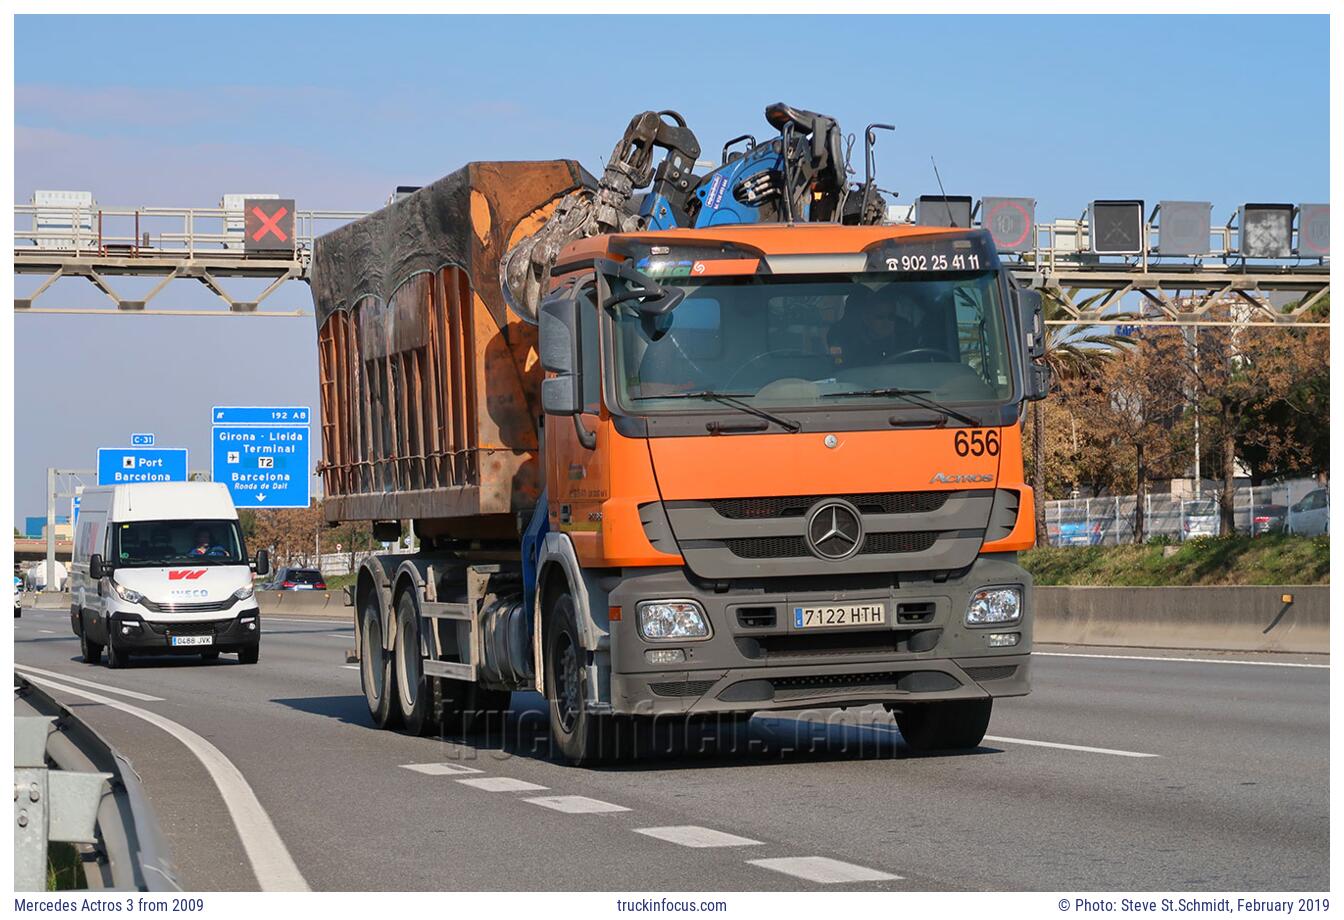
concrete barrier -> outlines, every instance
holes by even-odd
[[[343,591],[266,591],[257,593],[258,606],[263,615],[292,616],[300,617],[305,616],[328,618],[341,618],[352,617],[352,608],[345,606]]]
[[[1318,653],[1329,653],[1329,586],[1079,587],[1037,587],[1034,637],[1036,642],[1065,644],[1151,648]],[[1284,595],[1292,596],[1291,602],[1283,602]]]

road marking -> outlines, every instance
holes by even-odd
[[[54,634],[54,630],[44,629],[39,629],[39,632],[46,634]]]
[[[232,818],[254,874],[262,891],[310,891],[309,887],[252,788],[237,767],[212,743],[189,729],[158,714],[110,698],[34,676],[33,681],[73,695],[83,697],[149,722],[176,738],[198,758],[212,778]]]
[[[1133,758],[1156,758],[1162,756],[1156,754],[1127,751],[1051,742],[986,735],[983,740],[999,743],[1018,744],[1090,753],[1102,754]]]
[[[359,670],[359,665],[348,664],[344,665],[341,665],[340,668],[344,669]]]
[[[346,633],[329,633],[325,635],[328,637],[336,638],[348,641],[353,638],[353,631]]]
[[[439,763],[425,763],[421,764],[403,764],[401,768],[428,775],[449,775],[482,773],[483,771],[479,769],[459,764]]]
[[[266,615],[263,611],[262,615],[266,622],[275,622],[309,626],[345,625],[350,622],[349,618],[289,618],[271,615]]]
[[[548,789],[549,787],[507,777],[482,777],[484,778],[459,780],[458,783],[489,792],[523,792],[540,791]]]
[[[527,802],[568,814],[579,814],[621,812],[631,810],[626,807],[578,795],[540,797],[524,799]]]
[[[1146,661],[1258,666],[1317,669],[1329,669],[1330,665],[1326,664],[1215,659],[1209,659],[1178,657],[1114,655],[1042,652],[1034,651],[1033,656]]]
[[[748,860],[750,864],[818,883],[827,884],[855,882],[901,880],[900,876],[825,857],[813,856],[809,857],[791,857]]]
[[[155,702],[164,701],[163,698],[79,678],[62,673],[16,663],[15,670],[19,671],[27,676],[31,673],[59,679],[83,686],[116,694],[144,702]]]
[[[761,845],[761,841],[746,838],[701,826],[667,826],[635,829],[636,833],[642,834],[686,847],[699,848]]]

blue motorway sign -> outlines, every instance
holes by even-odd
[[[102,448],[98,450],[97,479],[98,485],[111,485],[131,483],[186,481],[188,470],[188,453],[186,449],[129,447],[125,448]]]
[[[212,424],[217,426],[226,425],[269,425],[288,426],[297,425],[306,426],[310,423],[311,410],[306,407],[215,407],[212,411]]]
[[[311,477],[309,430],[306,425],[268,426],[237,424],[213,426],[212,438],[212,480],[226,484],[237,508],[305,508],[309,506]]]
[[[137,447],[151,447],[155,445],[155,435],[151,433],[133,433],[131,436],[131,445]]]

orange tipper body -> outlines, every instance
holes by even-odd
[[[1034,542],[1034,499],[1024,479],[1021,423],[1027,400],[1041,397],[1039,297],[1016,288],[984,230],[804,223],[607,234],[569,243],[546,264],[535,317],[519,318],[501,295],[501,260],[584,188],[584,175],[573,162],[475,163],[317,242],[313,267],[322,385],[323,467],[328,519],[371,521],[378,539],[392,541],[408,523],[421,541],[418,553],[376,555],[363,563],[353,595],[365,695],[374,722],[425,728],[426,699],[507,700],[509,690],[537,689],[550,701],[553,739],[570,760],[594,759],[613,718],[881,704],[894,712],[907,743],[922,748],[978,744],[995,698],[1029,692],[1033,586],[1016,555]]]

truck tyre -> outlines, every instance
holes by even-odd
[[[545,675],[552,746],[573,765],[592,764],[610,760],[617,749],[615,720],[590,712],[584,689],[584,667],[586,654],[579,637],[575,604],[570,594],[566,592],[557,597],[550,611],[552,622],[547,639]]]
[[[125,651],[118,648],[112,635],[109,635],[106,648],[107,654],[107,667],[114,669],[121,669],[127,667],[130,661],[129,654]]]
[[[240,664],[249,665],[256,664],[259,659],[259,643],[240,649],[238,655]],[[215,657],[218,657],[218,653],[215,653]]]
[[[944,750],[972,749],[979,746],[987,730],[992,710],[993,699],[904,704],[895,713],[896,723],[906,744],[911,750],[919,753]]]
[[[93,641],[89,638],[87,630],[81,619],[79,634],[82,659],[84,663],[96,664],[100,662],[103,651],[103,646]]]
[[[395,691],[395,678],[391,657],[382,649],[383,632],[381,615],[376,596],[370,593],[360,611],[359,622],[361,641],[360,671],[361,681],[369,713],[376,726],[380,728],[395,728],[400,716],[394,701]]]
[[[431,734],[437,726],[435,716],[435,693],[437,689],[435,679],[424,675],[419,610],[413,588],[401,592],[396,605],[397,626],[394,653],[396,699],[399,713],[406,732],[411,735],[422,736]]]

